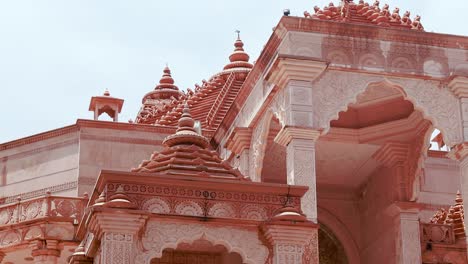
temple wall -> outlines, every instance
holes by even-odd
[[[387,214],[386,209],[393,203],[394,195],[391,186],[395,186],[395,180],[390,170],[385,168],[382,168],[375,171],[370,177],[366,187],[363,192],[363,196],[360,203],[361,221],[361,233],[362,237],[361,242],[361,263],[379,263],[385,260],[385,263],[396,263],[396,249],[397,227],[394,219]]]
[[[461,188],[460,181],[460,177],[461,177],[458,163],[456,161],[446,158],[427,157],[424,163],[424,173],[420,181],[420,192],[418,202],[422,203],[438,205],[449,205],[453,204],[454,198],[454,194]]]
[[[353,37],[330,35],[316,33],[296,32],[290,31],[285,37],[279,48],[280,54],[304,57],[330,62],[330,66],[361,69],[376,72],[387,72],[400,74],[421,75],[428,75],[432,77],[445,78],[452,72],[466,71],[468,67],[466,60],[468,57],[468,51],[461,49],[443,48],[432,46],[408,43],[403,43],[395,41],[386,41],[360,37],[353,38]]]
[[[157,150],[161,150],[162,142],[167,135],[160,133],[154,133],[139,131],[131,131],[96,128],[83,128],[80,135],[79,180],[78,194],[85,192],[91,192],[99,174],[102,169],[129,171],[133,168],[137,167],[143,160],[148,160],[153,152]]]
[[[0,174],[2,186],[0,188],[0,192],[3,197],[7,197],[22,195],[23,199],[27,199],[36,196],[44,194],[47,189],[56,195],[74,195],[74,190],[77,183],[79,149],[78,142],[78,132],[73,132],[32,143],[0,151]],[[11,202],[9,197],[6,202]]]

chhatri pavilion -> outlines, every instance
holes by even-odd
[[[123,122],[119,117],[124,101],[107,91],[101,96],[92,96],[89,108],[95,118],[77,120],[75,124],[0,144],[0,264],[73,264],[360,264],[390,263],[413,264],[468,264],[463,200],[468,198],[468,37],[425,32],[420,17],[374,2],[344,0],[304,12],[304,17],[293,17],[286,10],[255,63],[251,62],[243,41],[238,36],[226,66],[191,89],[180,90],[168,67],[164,68],[160,82],[142,97],[142,105],[133,121]],[[98,120],[103,113],[110,116],[111,121]]]

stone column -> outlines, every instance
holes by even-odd
[[[228,139],[226,143],[226,148],[236,155],[239,160],[238,163],[238,168],[242,174],[242,175],[246,176],[250,176],[249,173],[249,151],[252,133],[252,131],[250,128],[238,127],[234,129],[231,135]]]
[[[460,101],[462,121],[463,123],[463,135],[464,141],[468,141],[468,77],[456,76],[448,85],[448,86],[452,91],[459,99]],[[451,128],[446,128],[449,129]]]
[[[33,240],[30,244],[32,251],[32,255],[35,264],[57,264],[60,256],[61,250],[58,245],[58,240]]]
[[[395,219],[394,220],[395,227],[397,231],[396,241],[396,259],[398,264],[407,264],[422,263],[421,251],[420,234],[419,209],[412,207],[415,205],[411,203],[394,203],[387,210],[387,214]]]
[[[276,218],[284,218],[280,220],[275,219],[262,226],[265,236],[273,249],[272,264],[319,264],[318,241],[318,225],[314,224],[302,217],[304,221],[294,212],[286,212],[286,214],[281,214]]]
[[[145,218],[140,215],[120,212],[118,214],[110,212],[96,212],[92,217],[89,225],[94,234],[98,234],[98,238],[100,239],[100,255],[96,256],[101,261],[98,263],[109,264],[118,264],[125,263],[132,264],[134,261],[136,250],[137,235],[144,224]]]
[[[393,174],[396,179],[396,186],[393,187],[396,188],[396,195],[395,200],[402,201],[407,201],[410,197],[411,190],[412,184],[408,182],[409,176],[407,173],[408,162],[409,152],[409,145],[401,143],[394,142],[390,142],[383,145],[373,156],[373,158],[381,163],[386,167],[391,169]]]
[[[309,187],[309,189],[301,200],[301,207],[302,211],[310,221],[317,223],[317,210],[316,187],[315,152],[315,143],[320,134],[317,130],[294,127],[285,127],[280,131],[274,141],[286,147],[287,171],[287,183],[291,185],[301,185]]]

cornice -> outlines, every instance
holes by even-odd
[[[397,142],[389,142],[385,144],[371,156],[375,159],[380,162],[385,166],[390,168],[394,167],[397,163],[404,163],[408,158],[410,149],[408,144],[401,143]]]
[[[468,46],[468,37],[462,36],[445,34],[411,30],[391,28],[374,25],[347,23],[332,21],[327,21],[288,16],[283,16],[278,26],[290,31],[309,32],[319,33],[327,35],[331,35],[348,36],[360,38],[407,43],[411,43],[420,45],[459,49],[466,49]]]
[[[468,79],[467,77],[459,76],[455,76],[448,84],[448,86],[453,93],[459,98],[468,98]]]
[[[309,81],[311,82],[315,79],[327,68],[327,64],[322,61],[311,60],[310,58],[305,58],[289,56],[278,54],[274,60],[273,64],[266,76],[266,79],[270,82],[280,87],[284,87],[288,82],[292,80]]]
[[[277,143],[283,146],[287,146],[293,138],[294,139],[300,139],[311,140],[316,141],[320,135],[320,131],[308,128],[294,127],[283,127],[278,133],[274,140]]]
[[[175,133],[176,127],[163,126],[129,123],[116,122],[106,121],[92,120],[78,119],[75,124],[37,134],[23,138],[7,142],[0,144],[0,151],[14,148],[57,137],[79,131],[84,128],[112,129],[117,130],[135,131],[166,134],[171,134]],[[205,130],[201,131],[205,137],[211,138],[214,134],[214,130]]]
[[[237,155],[241,153],[244,149],[248,149],[250,146],[251,139],[252,133],[252,129],[250,128],[236,127],[229,137],[226,143],[226,148]]]

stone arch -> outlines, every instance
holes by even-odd
[[[362,93],[371,85],[382,85],[399,90],[403,95],[405,99],[413,103],[415,109],[421,112],[424,118],[428,120],[443,133],[445,142],[450,146],[462,142],[461,116],[460,111],[459,100],[445,87],[440,88],[440,82],[428,80],[412,79],[390,77],[335,71],[327,71],[314,85],[313,92],[314,126],[318,128],[322,128],[324,134],[330,129],[330,121],[338,119],[339,112],[347,110],[349,105],[357,101],[357,96]]]
[[[268,111],[270,112],[265,118],[269,118],[268,125],[265,129],[266,134],[264,139],[265,147],[263,148],[263,152],[262,167],[260,173],[261,182],[278,183],[283,184],[287,184],[286,157],[286,148],[282,145],[278,144],[275,139],[279,132],[283,127],[280,120],[274,112]]]
[[[326,226],[336,237],[339,241],[343,247],[348,260],[348,264],[358,264],[361,262],[360,258],[359,249],[357,243],[348,229],[341,221],[330,212],[326,209],[319,206],[317,207],[318,217],[318,222]]]
[[[249,264],[265,263],[268,255],[268,248],[259,240],[258,233],[256,229],[249,230],[230,226],[219,227],[193,223],[181,223],[152,221],[148,223],[142,239],[140,251],[136,258],[136,264],[149,264],[152,259],[161,257],[164,249],[176,249],[180,243],[193,243],[194,241],[202,238],[214,245],[220,245],[226,248],[228,253],[234,252],[240,255],[244,263]]]
[[[261,174],[264,156],[265,154],[266,146],[270,124],[273,116],[274,115],[272,111],[267,111],[257,124],[253,131],[252,135],[250,156],[249,161],[249,174],[252,181],[261,181]]]

